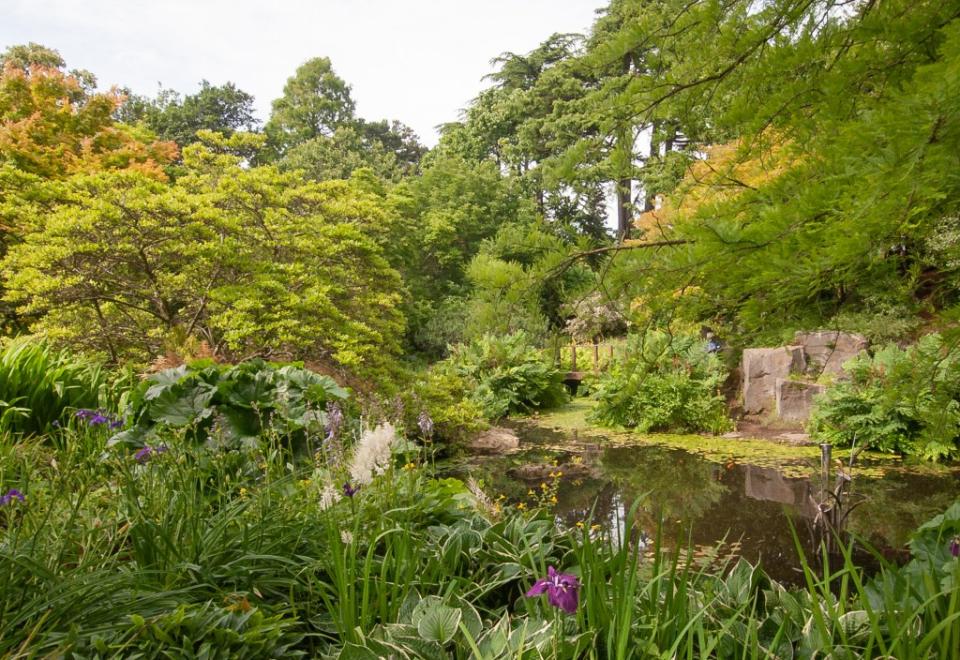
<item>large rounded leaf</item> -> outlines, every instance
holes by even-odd
[[[459,609],[440,604],[435,604],[425,612],[417,627],[420,636],[425,640],[445,644],[451,640],[457,632],[459,623],[462,615]]]

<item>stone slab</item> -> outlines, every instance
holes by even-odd
[[[753,348],[744,350],[742,358],[742,393],[744,412],[750,414],[773,413],[776,405],[776,379],[789,379],[792,374],[805,372],[806,366],[805,354],[802,346],[787,346],[774,348]]]
[[[813,398],[825,390],[823,385],[781,378],[777,378],[775,386],[775,400],[777,417],[782,420],[791,421],[806,422],[809,417],[813,403]]]
[[[806,356],[808,373],[817,376],[822,373],[833,374],[839,376],[844,374],[842,367],[845,362],[865,350],[869,348],[869,341],[863,336],[858,334],[835,331],[817,331],[813,332],[796,332],[794,343],[803,346]]]

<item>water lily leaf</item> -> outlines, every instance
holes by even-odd
[[[436,642],[442,645],[450,641],[457,632],[462,615],[460,610],[439,603],[430,608],[424,615],[417,627],[419,633],[422,639]]]

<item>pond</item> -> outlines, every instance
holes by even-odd
[[[599,523],[621,538],[627,511],[637,503],[637,525],[652,537],[659,531],[666,548],[692,549],[696,564],[739,555],[762,566],[773,578],[794,584],[803,579],[794,540],[795,536],[809,558],[815,556],[817,504],[822,500],[818,447],[787,447],[763,440],[726,440],[700,436],[638,435],[593,430],[560,416],[512,423],[521,440],[519,451],[507,455],[473,456],[457,470],[482,480],[485,490],[508,506],[551,503],[560,526]],[[890,559],[905,559],[905,544],[914,529],[953,502],[960,492],[960,468],[955,466],[907,465],[888,457],[860,455],[852,468],[843,467],[852,477],[849,496],[843,499],[850,507],[846,527]],[[829,483],[834,485],[838,466],[834,464]],[[861,552],[857,560],[869,564],[869,555]],[[848,461],[846,452],[837,452],[838,460]]]

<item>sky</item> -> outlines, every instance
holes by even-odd
[[[230,81],[255,97],[259,119],[268,118],[271,100],[280,96],[285,82],[299,64],[314,56],[330,57],[335,71],[351,85],[358,116],[371,120],[397,119],[413,127],[426,145],[435,145],[437,125],[457,119],[459,112],[485,85],[482,78],[493,70],[490,60],[504,51],[527,53],[554,32],[586,32],[603,0],[260,0],[0,0],[0,48],[33,41],[59,50],[70,68],[86,69],[95,74],[101,87],[125,86],[140,94],[154,96],[159,86],[193,94],[203,78],[216,85]]]

